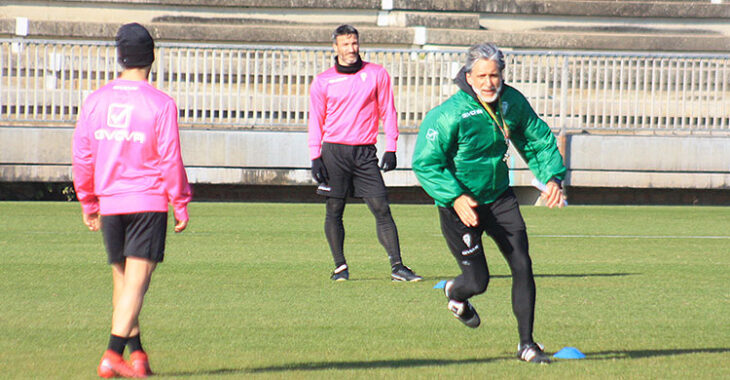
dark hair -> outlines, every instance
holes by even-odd
[[[354,27],[350,25],[346,24],[343,24],[336,28],[332,35],[333,42],[336,42],[336,40],[338,36],[347,35],[355,35],[359,40],[359,35],[358,30]]]

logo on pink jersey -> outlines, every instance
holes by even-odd
[[[144,143],[146,137],[144,133],[140,132],[133,132],[118,130],[111,130],[99,129],[94,132],[94,136],[96,140],[118,141],[116,142],[128,141],[140,143]]]
[[[107,125],[112,128],[119,128],[128,129],[131,121],[131,116],[134,108],[132,105],[113,103],[109,105],[107,112]]]
[[[146,137],[144,133],[140,132],[132,132],[128,131],[131,122],[132,112],[134,108],[132,105],[113,103],[107,108],[107,126],[111,128],[115,128],[115,130],[98,129],[94,133],[95,139],[100,140],[115,141],[119,142],[126,141],[144,143]]]

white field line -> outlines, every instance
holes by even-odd
[[[598,235],[576,234],[572,235],[568,234],[562,235],[540,234],[528,234],[529,238],[537,237],[544,238],[605,238],[609,239],[620,238],[647,239],[730,239],[730,236],[700,236],[692,235],[688,236],[666,235]],[[444,236],[440,234],[433,234],[433,236]]]
[[[624,238],[647,239],[730,239],[730,236],[700,236],[692,235],[688,236],[666,235],[596,235],[583,235],[579,234],[573,235],[550,235],[528,234],[529,237],[558,238]]]

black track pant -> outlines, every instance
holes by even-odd
[[[486,291],[489,280],[489,272],[484,254],[481,236],[484,231],[492,238],[509,264],[512,275],[512,307],[518,323],[519,340],[524,344],[533,342],[532,336],[534,316],[535,297],[536,293],[531,261],[528,251],[528,240],[524,221],[520,212],[516,197],[510,187],[493,203],[481,205],[475,208],[480,224],[476,227],[467,227],[461,221],[453,208],[439,207],[441,227],[448,246],[461,269],[462,274],[455,278],[449,296],[458,301],[463,301]]]
[[[374,216],[376,223],[376,230],[379,241],[385,249],[387,253],[392,267],[402,263],[397,229],[391,214],[387,199],[384,195],[383,197],[364,197],[363,199]],[[324,229],[336,267],[347,263],[343,252],[344,246],[345,232],[342,219],[346,203],[346,199],[340,198],[328,197],[326,203],[326,213]]]

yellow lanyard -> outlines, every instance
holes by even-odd
[[[499,120],[497,116],[488,104],[484,102],[480,97],[479,99],[481,104],[487,111],[489,115],[495,123],[497,127],[502,133],[508,145],[509,135],[509,130],[504,119],[501,111],[501,107],[500,98],[497,98],[497,104],[499,112]]]
[[[502,115],[500,97],[497,98],[497,105],[499,113],[499,120],[497,116],[488,104],[484,102],[481,98],[477,97],[482,106],[485,108],[497,127],[503,135],[505,139],[505,144],[507,145],[507,149],[509,149],[510,140],[509,138],[510,136],[508,127]],[[502,161],[507,162],[509,155],[506,151]]]

